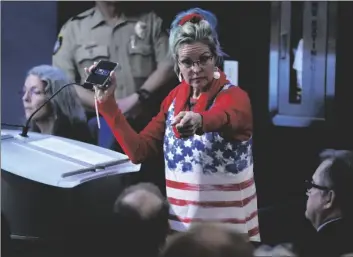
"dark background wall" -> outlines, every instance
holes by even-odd
[[[25,1],[21,2],[15,1],[2,1],[1,4],[1,97],[1,118],[2,122],[19,124],[22,124],[24,115],[22,105],[21,98],[18,93],[23,87],[26,72],[33,66],[43,64],[50,64],[52,54],[57,32],[57,1]]]

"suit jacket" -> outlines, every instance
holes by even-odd
[[[308,237],[304,236],[303,237],[302,241],[296,244],[296,250],[300,256],[318,256],[322,257],[327,256],[340,256],[347,253],[353,253],[353,236],[351,235],[353,227],[353,222],[346,219],[339,219],[326,224],[320,230]]]

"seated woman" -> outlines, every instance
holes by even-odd
[[[88,128],[85,111],[80,102],[74,88],[69,86],[64,89],[50,101],[50,102],[34,115],[31,126],[31,131],[63,137],[89,143],[94,143]],[[62,70],[48,65],[41,65],[32,68],[28,73],[25,82],[22,93],[22,99],[26,118],[27,120],[36,109],[40,106],[54,93],[67,84],[71,82]]]

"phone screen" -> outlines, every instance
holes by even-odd
[[[86,81],[86,83],[89,83],[93,85],[104,85],[109,77],[111,71],[112,71],[116,68],[117,64],[112,62],[106,61],[100,61],[94,69],[92,69],[92,70]]]

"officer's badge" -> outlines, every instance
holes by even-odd
[[[58,52],[62,45],[63,37],[60,35],[59,35],[57,40],[54,46],[54,48],[53,55],[54,55]]]
[[[141,39],[144,39],[146,35],[147,24],[144,22],[138,21],[135,26],[135,32],[137,36]]]

